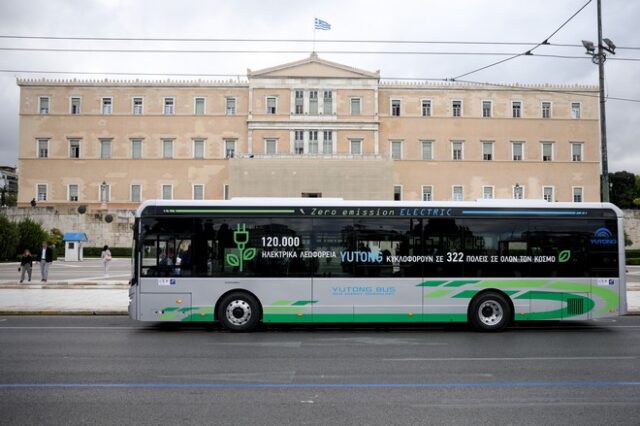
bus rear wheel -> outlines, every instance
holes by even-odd
[[[223,298],[219,305],[218,312],[218,318],[222,325],[229,330],[239,332],[245,332],[253,330],[258,324],[260,317],[260,306],[257,300],[250,294],[239,292],[229,294]]]
[[[475,328],[484,331],[497,331],[503,329],[509,324],[512,317],[512,309],[505,297],[497,293],[489,292],[477,296],[472,302],[469,311],[469,315],[470,321]]]

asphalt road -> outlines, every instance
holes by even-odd
[[[104,277],[103,265],[101,259],[86,259],[82,262],[75,262],[53,261],[50,267],[48,281],[52,283],[63,281],[71,283],[79,283],[89,281],[97,282],[108,281],[128,281],[131,277],[131,260],[127,258],[115,258],[110,262],[108,276]],[[17,269],[19,265],[18,263],[0,263],[0,283],[7,282],[18,282],[20,275]],[[33,262],[32,283],[38,284],[41,280],[40,267],[39,262]]]
[[[495,334],[477,333],[461,327],[330,328],[273,327],[251,334],[232,334],[213,327],[145,325],[120,317],[0,317],[0,423],[4,425],[47,424],[156,424],[330,425],[487,424],[640,425],[640,315],[601,322],[536,324]]]

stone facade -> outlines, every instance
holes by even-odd
[[[625,232],[627,233],[627,237],[634,243],[630,246],[626,247],[628,249],[640,249],[640,210],[624,210],[625,224]]]
[[[600,160],[596,86],[528,85],[479,85],[459,83],[381,82],[379,72],[361,70],[321,59],[313,53],[309,58],[257,71],[248,71],[246,80],[218,82],[192,81],[139,81],[17,80],[21,90],[19,163],[20,183],[18,206],[26,207],[34,197],[39,205],[65,209],[85,205],[90,210],[133,209],[146,199],[217,199],[253,195],[291,197],[315,195],[355,198],[449,201],[485,198],[522,198],[555,201],[600,201]]]

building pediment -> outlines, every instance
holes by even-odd
[[[340,78],[363,79],[380,79],[379,71],[373,72],[362,70],[319,58],[316,53],[312,53],[309,58],[256,71],[247,70],[247,74],[249,78],[298,78],[302,77],[307,78]]]

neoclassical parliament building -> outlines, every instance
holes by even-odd
[[[33,198],[41,206],[85,206],[89,209],[133,209],[146,199],[183,199],[206,200],[239,197],[340,197],[346,199],[447,201],[506,198],[585,202],[600,200],[600,156],[597,88],[593,86],[539,85],[494,85],[381,81],[380,74],[328,61],[312,54],[305,59],[247,73],[246,79],[227,81],[60,80],[42,79],[20,79],[19,206],[28,206]]]

